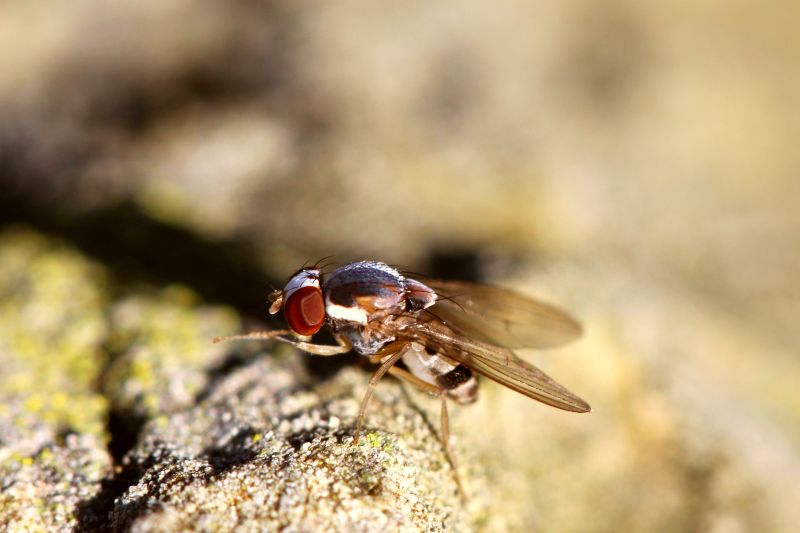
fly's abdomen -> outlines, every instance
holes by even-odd
[[[474,402],[477,398],[477,380],[470,369],[463,365],[456,363],[432,350],[427,349],[419,343],[413,342],[407,350],[402,359],[409,371],[419,378],[435,386],[440,390],[444,390],[449,397],[461,404]]]

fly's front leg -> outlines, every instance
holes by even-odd
[[[212,340],[213,344],[233,340],[250,340],[254,339],[267,340],[277,340],[296,347],[306,352],[314,355],[329,356],[346,353],[351,350],[351,346],[341,339],[337,337],[338,346],[315,344],[303,341],[298,341],[284,336],[291,335],[291,331],[287,329],[282,330],[262,331],[252,332],[245,334],[216,337]]]
[[[371,363],[375,364],[382,363],[389,356],[393,355],[397,352],[400,351],[404,352],[409,343],[405,340],[396,340],[385,345],[374,354],[371,355],[369,359]]]
[[[293,341],[289,339],[279,339],[298,348],[310,354],[322,356],[329,356],[347,353],[351,351],[352,347],[344,341],[337,337],[336,339],[339,344],[337,346],[316,344],[300,341]]]

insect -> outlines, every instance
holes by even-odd
[[[589,404],[556,382],[539,369],[517,357],[511,350],[518,348],[549,348],[561,345],[578,337],[582,330],[575,321],[559,309],[501,288],[468,282],[412,279],[384,263],[373,261],[362,261],[343,265],[326,275],[316,266],[302,268],[293,275],[282,290],[274,290],[269,297],[271,315],[283,310],[289,328],[215,338],[214,342],[237,339],[276,339],[315,355],[328,356],[354,351],[379,365],[370,379],[358,413],[354,441],[358,442],[367,406],[376,384],[387,372],[441,399],[441,437],[449,462],[455,467],[449,444],[447,398],[465,405],[477,400],[477,375],[483,376],[536,400],[560,409],[576,412],[590,412]],[[337,345],[313,344],[310,338],[327,324]],[[402,360],[405,369],[395,365]]]

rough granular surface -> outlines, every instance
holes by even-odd
[[[104,363],[105,357],[100,345],[107,331],[103,313],[105,299],[103,270],[68,247],[28,231],[13,229],[0,233],[0,531],[67,531],[76,523],[76,512],[81,502],[91,498],[99,491],[101,479],[111,473],[111,462],[105,443],[105,420],[107,401],[92,386]]]
[[[126,458],[123,475],[139,478],[113,504],[107,517],[113,528],[146,531],[257,529],[295,531],[435,531],[470,529],[470,520],[459,497],[453,473],[425,416],[414,408],[396,383],[382,383],[369,412],[367,429],[357,444],[353,443],[352,424],[365,383],[365,373],[356,369],[344,370],[328,381],[305,389],[297,379],[302,371],[294,357],[278,359],[262,356],[218,384],[214,392],[197,406],[168,418],[158,418],[147,424],[141,442]]]
[[[42,531],[70,531],[77,523],[77,513],[82,502],[90,500],[98,493],[103,477],[110,472],[110,460],[102,443],[89,436],[68,435],[63,441],[49,444],[32,456],[17,456],[5,460],[0,467],[0,530],[25,532]]]

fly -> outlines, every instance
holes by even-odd
[[[330,356],[354,351],[379,365],[370,379],[358,413],[353,442],[358,443],[367,405],[378,382],[387,372],[441,399],[441,438],[450,463],[455,464],[449,448],[447,398],[466,405],[477,400],[477,375],[484,376],[524,395],[551,406],[571,412],[589,412],[589,404],[559,384],[539,369],[517,357],[512,350],[519,348],[550,348],[562,345],[581,336],[579,324],[557,308],[504,289],[483,284],[428,279],[416,280],[381,262],[362,261],[344,265],[325,275],[318,266],[302,268],[291,277],[283,289],[270,293],[270,315],[283,310],[289,328],[215,338],[214,342],[237,339],[276,339],[315,355]],[[324,326],[329,327],[337,345],[313,344],[310,338]],[[402,360],[405,368],[395,365]]]

